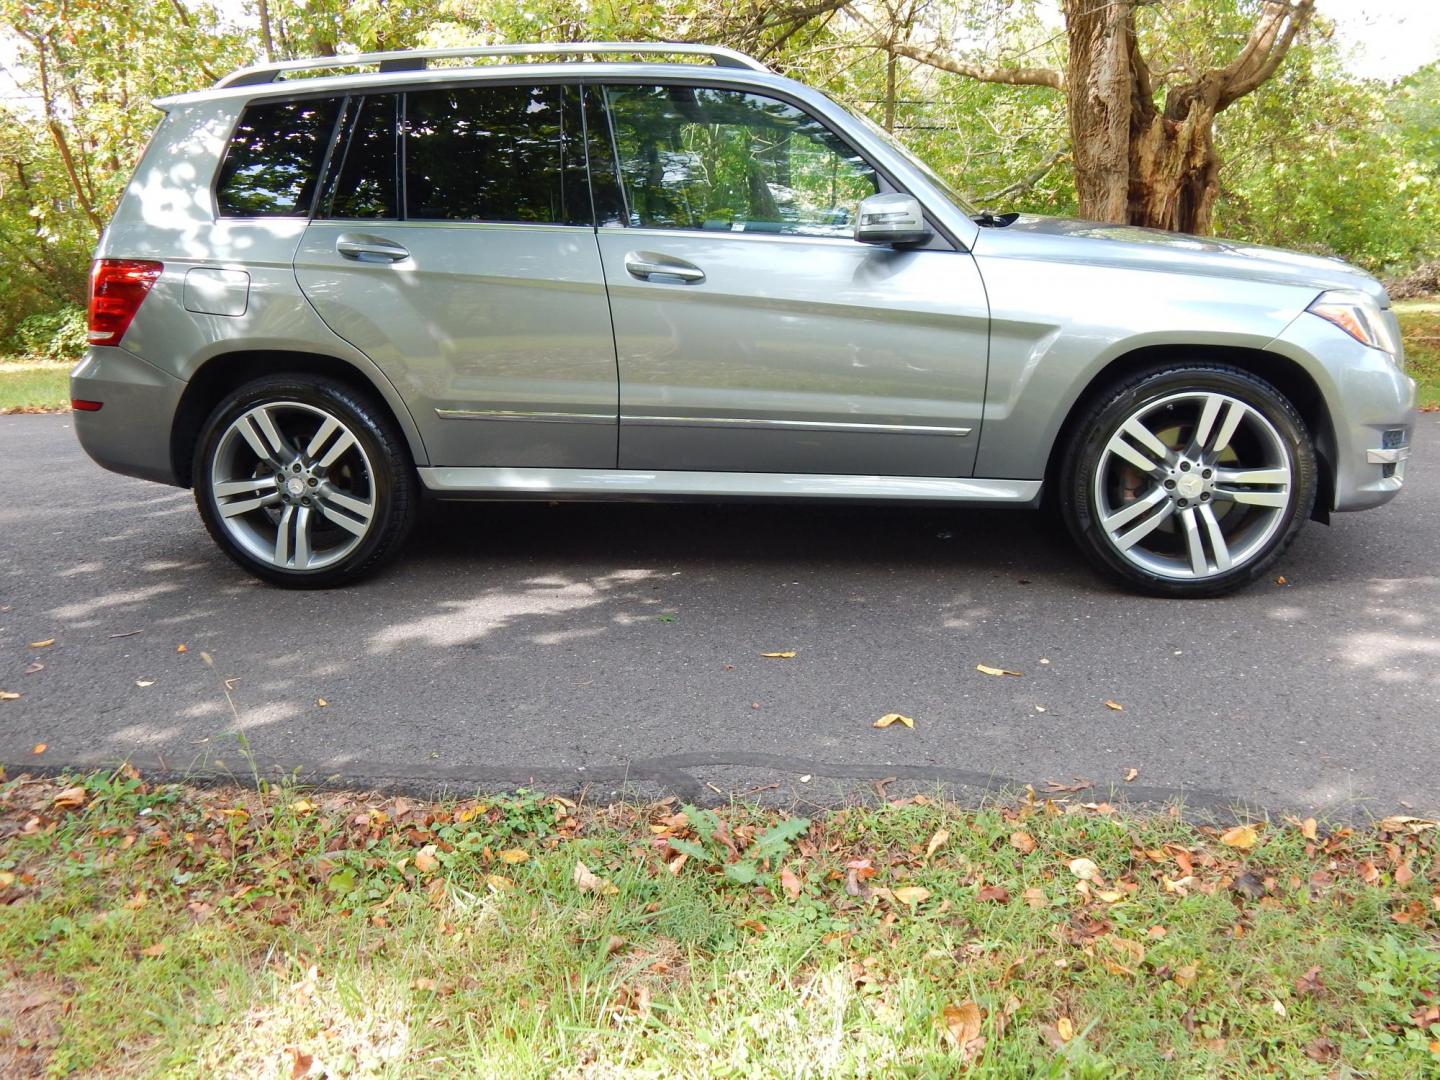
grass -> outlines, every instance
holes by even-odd
[[[1440,409],[1440,298],[1425,300],[1397,301],[1394,306],[1400,321],[1406,353],[1407,371],[1419,384],[1419,404],[1422,409],[1433,410]]]
[[[17,412],[61,411],[68,410],[70,400],[68,375],[74,364],[67,362],[58,364],[23,360],[0,361],[0,415]]]
[[[1223,831],[1189,825],[1174,814],[1133,815],[1055,795],[968,812],[921,797],[831,812],[812,821],[737,805],[714,814],[673,804],[587,808],[530,793],[448,803],[284,790],[206,790],[152,784],[125,767],[115,773],[0,783],[0,1071],[67,1073],[126,1076],[881,1077],[1341,1076],[1440,1076],[1440,866],[1433,823],[1394,818],[1363,832],[1291,821]]]

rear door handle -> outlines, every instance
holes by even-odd
[[[700,268],[684,260],[664,254],[642,251],[631,251],[625,256],[624,263],[626,270],[631,276],[647,281],[655,277],[672,277],[688,284],[696,284],[704,282],[705,274]]]
[[[398,262],[409,258],[409,251],[401,245],[380,237],[370,235],[346,233],[339,236],[336,241],[336,251],[343,257],[362,262]]]

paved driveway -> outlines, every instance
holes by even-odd
[[[835,800],[897,776],[889,792],[947,784],[963,799],[1012,784],[1085,781],[1138,798],[1356,814],[1440,810],[1440,512],[1440,417],[1423,417],[1410,489],[1391,507],[1308,528],[1280,569],[1289,585],[1264,584],[1230,600],[1185,603],[1134,598],[1097,581],[1047,520],[1035,514],[924,509],[721,506],[449,506],[428,513],[406,560],[378,579],[339,593],[286,593],[255,583],[217,553],[200,525],[188,493],[105,474],[81,454],[65,416],[0,418],[0,687],[23,696],[0,704],[0,758],[11,767],[132,761],[184,771],[299,769],[304,776],[432,789],[521,784],[607,796],[621,787],[710,799],[741,790],[772,799]],[[872,720],[894,710],[916,718],[915,729],[873,730]],[[1024,672],[1020,678],[981,675],[977,662]],[[793,661],[759,656],[794,649]]]

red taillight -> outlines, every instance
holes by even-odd
[[[145,297],[163,270],[163,263],[147,260],[99,259],[94,262],[91,269],[88,317],[88,341],[94,345],[118,345]]]
[[[96,401],[81,399],[71,399],[71,409],[77,411],[99,411],[102,407],[104,403]]]

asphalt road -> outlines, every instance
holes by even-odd
[[[604,505],[450,505],[428,511],[406,558],[377,579],[340,592],[284,592],[254,582],[212,548],[187,493],[116,476],[94,467],[77,446],[66,415],[0,417],[0,688],[22,696],[0,704],[0,758],[11,770],[119,761],[197,774],[296,771],[305,778],[429,790],[524,785],[607,798],[615,791],[826,802],[871,793],[872,780],[897,777],[888,794],[945,786],[962,800],[1019,784],[1092,780],[1095,798],[1178,799],[1201,811],[1235,805],[1349,815],[1440,811],[1440,511],[1440,417],[1423,416],[1408,489],[1390,507],[1308,527],[1280,568],[1287,585],[1265,583],[1226,601],[1180,602],[1135,598],[1100,582],[1041,514],[934,509]],[[894,710],[915,718],[915,729],[874,730],[872,720]],[[977,662],[1020,671],[1020,678],[979,674]],[[794,649],[795,660],[764,660],[762,652]]]

